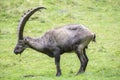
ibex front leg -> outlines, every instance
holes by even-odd
[[[55,61],[56,69],[57,71],[56,76],[60,76],[61,75],[60,62],[60,52],[59,51],[55,51],[54,53]]]

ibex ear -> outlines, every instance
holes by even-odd
[[[29,39],[29,37],[24,37],[24,43],[28,43]]]

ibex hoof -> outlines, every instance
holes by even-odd
[[[60,77],[61,75],[60,71],[59,73],[56,74],[57,77]]]
[[[84,71],[79,71],[76,75],[76,76],[80,74],[84,73]]]

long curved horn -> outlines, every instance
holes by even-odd
[[[21,18],[18,26],[18,40],[23,40],[23,33],[24,27],[26,23],[32,14],[39,10],[40,9],[47,9],[44,7],[39,7],[29,10],[25,13],[24,14]]]

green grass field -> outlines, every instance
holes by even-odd
[[[0,80],[120,80],[120,0],[0,0]],[[47,10],[43,10],[34,14],[27,23],[24,32],[25,36],[30,36],[35,37],[40,36],[46,32],[44,31],[46,31],[55,27],[60,26],[67,24],[82,24],[86,25],[89,29],[95,33],[96,33],[97,38],[97,43],[90,43],[89,47],[87,51],[87,54],[89,58],[89,62],[87,67],[86,72],[80,75],[76,76],[75,75],[79,68],[80,64],[76,54],[74,53],[66,53],[61,56],[61,62],[62,76],[60,77],[55,77],[56,69],[54,62],[54,58],[49,58],[48,56],[30,49],[25,50],[21,56],[17,55],[14,54],[13,51],[17,41],[17,26],[21,15],[29,9],[37,7],[38,6],[44,6],[48,9]]]

